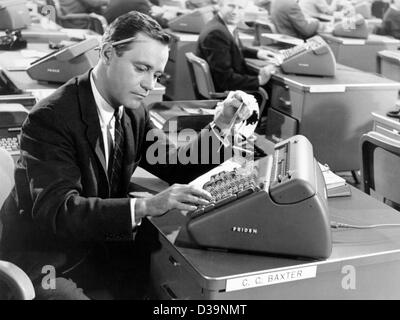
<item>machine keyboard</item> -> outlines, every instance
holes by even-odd
[[[192,219],[202,215],[215,209],[248,195],[259,190],[259,187],[257,183],[257,171],[253,170],[250,174],[242,174],[236,168],[232,171],[224,171],[212,176],[208,182],[203,185],[203,189],[209,192],[213,198],[210,204],[206,206],[201,206],[196,210],[191,212],[188,216]]]
[[[0,139],[0,147],[8,151],[9,153],[14,154],[18,154],[19,152],[19,145],[18,138],[16,137],[9,137],[3,138],[5,137],[1,138]]]

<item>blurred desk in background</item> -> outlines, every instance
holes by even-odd
[[[321,33],[321,35],[330,46],[338,63],[345,65],[364,71],[374,73],[378,73],[378,52],[384,50],[397,50],[400,46],[400,40],[391,37],[373,34],[369,35],[368,39],[358,39],[339,37],[326,33]]]

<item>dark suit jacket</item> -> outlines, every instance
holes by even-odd
[[[146,0],[111,0],[109,5],[103,14],[109,24],[117,18],[122,15],[131,11],[136,11],[147,14],[147,15],[151,15],[151,11],[152,1]],[[168,20],[158,16],[152,16],[163,28],[168,28]]]
[[[126,145],[124,154],[122,190],[119,198],[109,199],[110,189],[106,172],[103,143],[96,106],[90,84],[89,72],[69,81],[49,97],[39,102],[31,111],[22,128],[21,145],[21,157],[15,173],[16,187],[2,208],[3,233],[0,245],[4,257],[18,264],[34,278],[39,270],[34,265],[42,266],[49,263],[62,269],[81,259],[95,246],[115,241],[132,243],[132,225],[130,211],[130,201],[127,197],[130,178],[138,165],[167,181],[185,183],[190,181],[202,173],[211,169],[214,165],[176,165],[159,164],[151,165],[147,160],[146,153],[154,141],[146,141],[146,136],[154,127],[144,106],[133,111],[125,108],[123,119]],[[205,130],[191,146],[178,150],[170,144],[163,132],[157,130],[159,150],[173,154],[187,152],[189,148],[198,148],[203,138],[209,134],[209,130]]]
[[[391,7],[385,12],[382,23],[382,29],[384,30],[384,34],[392,36],[398,39],[400,39],[400,11],[396,10]]]
[[[299,5],[297,0],[280,0],[278,1],[273,1],[271,7],[271,19],[275,25],[278,32],[284,34],[303,39],[306,39],[313,36],[318,33],[319,22],[315,21],[309,22],[305,17]]]
[[[258,51],[245,48],[240,48],[236,43],[232,35],[221,18],[217,14],[213,19],[208,22],[198,39],[196,54],[208,62],[212,76],[215,88],[219,93],[228,90],[234,90],[257,91],[259,87],[258,75],[250,72],[251,71],[247,68],[244,57],[256,58]]]

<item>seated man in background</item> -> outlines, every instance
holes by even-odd
[[[154,18],[163,28],[168,28],[168,21],[177,16],[178,8],[174,10],[171,8],[163,10],[162,8],[158,6],[158,0],[108,0],[111,2],[103,14],[109,24],[113,21],[118,17],[132,10],[147,14]]]
[[[392,36],[398,39],[400,39],[400,0],[392,0],[392,3],[389,8],[384,15],[383,18],[381,30],[383,34]]]
[[[278,33],[289,35],[298,38],[302,39],[306,39],[311,37],[315,35],[320,31],[324,31],[328,25],[321,22],[314,18],[306,18],[297,0],[273,0],[271,7],[271,19],[275,25]]]
[[[234,31],[238,23],[243,15],[243,11],[247,4],[247,0],[220,0],[218,4],[218,11],[215,17],[208,22],[198,39],[196,54],[208,62],[216,90],[222,92],[228,90],[236,90],[257,91],[260,86],[264,86],[269,80],[275,68],[272,64],[262,68],[258,75],[250,72],[246,66],[245,57],[253,58],[266,59],[271,58],[271,53],[265,50],[259,50],[246,48],[242,47],[237,35]]]
[[[59,0],[60,10],[62,15],[81,13],[96,13],[102,15],[105,9],[108,5],[110,0]],[[77,28],[84,29],[88,28],[87,21],[83,20],[72,20],[70,21],[65,21],[62,26],[65,28]]]
[[[137,298],[134,278],[145,285],[145,278],[137,266],[144,264],[143,273],[147,270],[147,254],[152,238],[142,221],[144,217],[164,215],[170,210],[193,211],[201,204],[208,204],[212,197],[205,190],[188,185],[191,180],[208,171],[230,155],[229,145],[216,152],[224,139],[234,115],[238,111],[237,121],[247,120],[251,114],[250,104],[256,103],[254,98],[240,91],[232,92],[229,97],[219,104],[213,121],[185,146],[177,149],[164,133],[153,125],[143,100],[154,87],[168,60],[170,38],[151,17],[135,11],[131,11],[115,20],[104,33],[100,49],[100,58],[95,68],[69,81],[35,106],[24,123],[21,134],[21,156],[15,172],[15,187],[0,212],[3,225],[0,257],[13,262],[25,270],[34,283],[37,299],[87,299],[90,292],[106,290],[112,298]],[[138,165],[170,183],[177,183],[157,194],[146,198],[128,198],[130,179]],[[43,286],[43,267],[56,269],[54,286]],[[136,247],[138,238],[147,240]]]
[[[335,16],[339,16],[342,10],[349,10],[351,6],[349,2],[342,0],[332,0],[330,5],[327,0],[300,0],[299,5],[303,12],[305,16],[310,17],[314,17],[319,14],[323,14]]]

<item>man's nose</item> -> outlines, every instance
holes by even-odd
[[[156,80],[154,76],[152,75],[148,75],[143,78],[141,82],[141,86],[145,89],[149,91],[154,89],[156,82]]]

